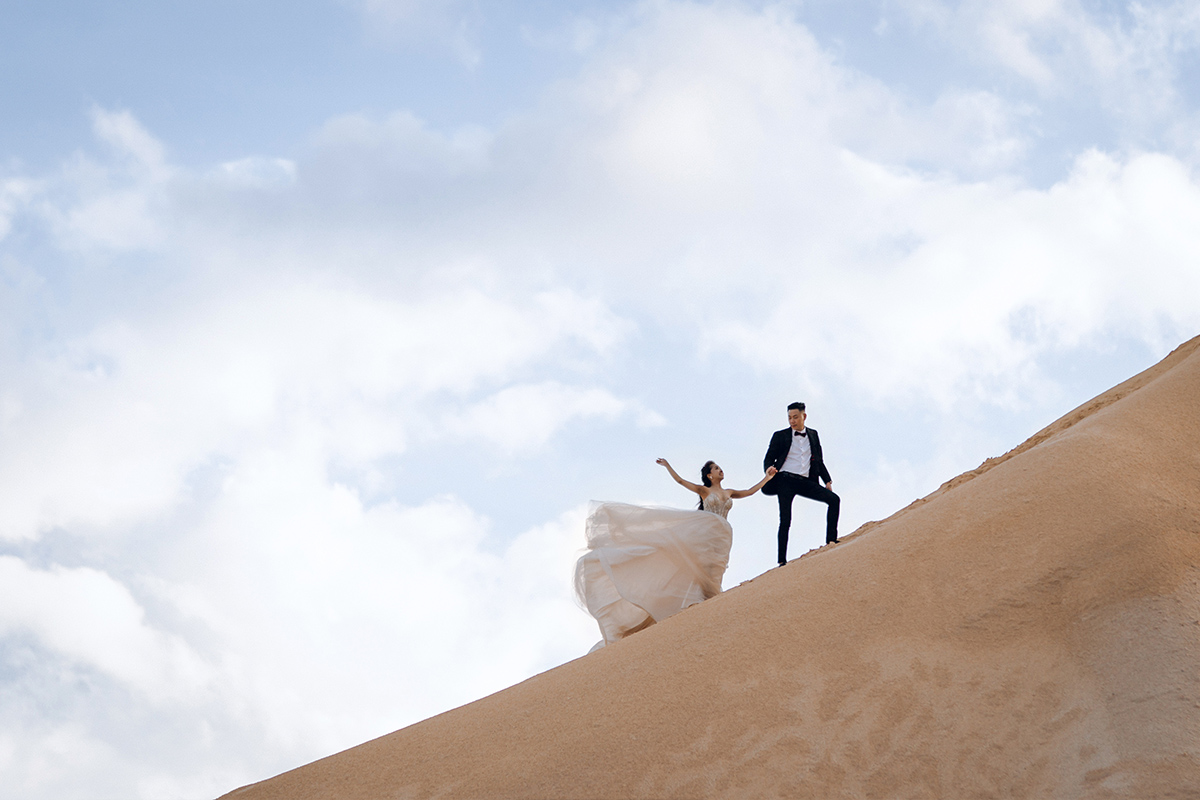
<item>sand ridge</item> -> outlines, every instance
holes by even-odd
[[[1200,780],[1200,348],[1198,336],[1150,369],[1079,407],[1012,450],[951,481],[885,520],[865,525],[840,544],[776,569],[630,638],[458,709],[225,796],[239,800],[452,797],[575,798],[662,797],[1191,797]]]
[[[872,521],[864,524],[851,535],[865,532],[906,512],[986,472],[997,465],[1038,445],[1146,385],[1188,357],[1200,347],[1200,337],[1195,337],[1179,346],[1159,363],[1086,402],[1044,428],[1016,447],[1002,455],[986,459],[979,467],[961,474],[947,481],[931,494],[917,500],[884,520]]]

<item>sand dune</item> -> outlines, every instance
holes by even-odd
[[[882,522],[868,524],[840,544],[776,569],[612,646],[554,669],[487,698],[226,796],[240,800],[374,800],[416,797],[531,798],[719,797],[912,798],[942,797],[1135,798],[1200,796],[1200,345],[1199,337],[1180,347],[1163,362],[1077,409],[1003,456],[991,460]]]

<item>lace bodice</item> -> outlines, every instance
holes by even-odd
[[[719,515],[723,518],[727,518],[728,513],[733,504],[732,498],[718,496],[715,492],[711,492],[703,499],[703,510]]]

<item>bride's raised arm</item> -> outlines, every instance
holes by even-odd
[[[768,467],[764,476],[758,483],[751,488],[746,490],[735,490],[730,492],[730,498],[742,498],[750,496],[758,491],[770,480],[774,477],[777,472],[776,467]]]
[[[704,487],[690,482],[679,476],[665,458],[657,458],[656,463],[666,468],[674,480],[681,485],[703,497],[708,492],[708,487]]]

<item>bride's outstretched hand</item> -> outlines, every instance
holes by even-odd
[[[682,478],[678,474],[671,466],[665,458],[657,458],[656,463],[666,468],[672,479],[690,490],[698,493],[703,496],[706,490]]]
[[[768,467],[765,473],[768,479],[773,478],[777,473],[777,468],[773,467]]]

